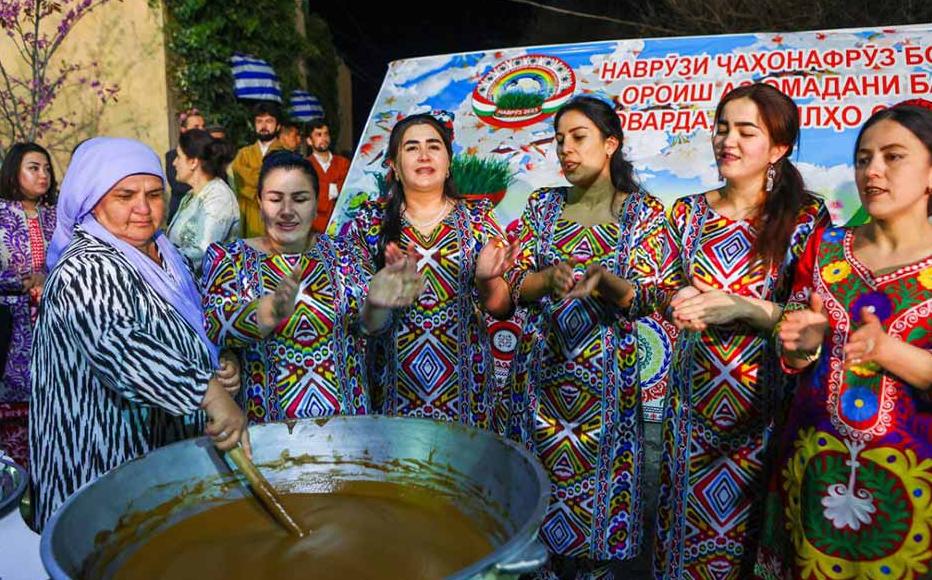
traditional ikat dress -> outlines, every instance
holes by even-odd
[[[489,337],[479,306],[478,294],[474,281],[476,261],[483,246],[491,238],[505,238],[488,203],[460,200],[428,236],[424,236],[403,219],[400,246],[405,249],[413,246],[419,254],[418,269],[425,280],[425,289],[410,307],[396,311],[392,328],[387,334],[373,341],[370,362],[375,410],[385,414],[434,418],[488,428],[490,421],[490,412],[497,394]],[[366,203],[344,232],[364,248],[364,255],[376,256],[384,208],[379,203]]]
[[[369,407],[365,362],[365,339],[360,333],[358,318],[370,276],[362,263],[325,235],[320,235],[312,249],[302,254],[264,254],[241,240],[223,246],[211,244],[204,259],[205,315],[209,335],[219,346],[238,350],[241,354],[243,380],[242,399],[249,420],[254,423],[295,418],[321,417],[342,414],[365,414]],[[303,271],[294,314],[264,338],[259,333],[256,317],[257,299],[275,290],[283,276],[288,276],[294,267]]]
[[[585,226],[561,218],[568,191],[566,187],[541,189],[531,195],[521,219],[519,236],[522,252],[509,280],[516,302],[525,276],[574,257],[579,278],[590,264],[596,263],[637,286],[635,301],[626,312],[597,298],[554,300],[548,296],[529,307],[528,317],[513,365],[512,380],[501,407],[502,415],[497,427],[537,452],[551,479],[551,502],[540,532],[544,541],[555,554],[599,560],[634,558],[640,551],[642,535],[641,492],[643,433],[636,319],[663,305],[683,282],[678,276],[675,248],[666,230],[663,204],[645,193],[628,194],[617,222]]]
[[[741,321],[729,324],[710,326],[705,332],[681,332],[675,351],[664,415],[663,448],[654,567],[655,578],[747,578],[757,537],[756,510],[765,481],[765,452],[783,390],[771,343],[771,332],[758,330]],[[826,219],[823,202],[811,195],[800,211],[783,263],[769,268],[751,259],[751,251],[758,234],[752,222],[721,217],[708,203],[705,193],[678,199],[671,211],[672,234],[678,238],[685,277],[742,295],[780,303],[788,297],[793,269],[812,230]]]
[[[832,227],[810,244],[800,264],[788,310],[806,308],[811,290],[821,295],[830,324],[820,358],[800,382],[781,442],[779,459],[766,502],[766,518],[756,572],[763,578],[901,579],[928,578],[932,573],[932,397],[871,363],[845,369],[843,349],[851,334],[860,326],[862,307],[872,308],[889,335],[929,351],[932,347],[932,256],[878,277],[868,270],[852,253],[853,230]]]

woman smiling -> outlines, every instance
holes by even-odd
[[[799,134],[799,112],[793,100],[767,84],[756,84],[735,89],[724,96],[716,109],[712,148],[724,186],[677,200],[671,210],[672,231],[680,246],[683,274],[687,284],[671,302],[674,321],[682,330],[675,349],[664,415],[664,441],[654,576],[673,579],[708,576],[711,569],[728,578],[747,578],[758,536],[759,499],[764,481],[766,446],[780,408],[783,378],[777,367],[770,339],[792,283],[793,269],[812,230],[828,221],[822,201],[805,191],[802,177],[789,159]]]
[[[452,119],[446,124],[433,115],[416,114],[399,121],[392,130],[388,146],[388,199],[365,205],[348,227],[348,237],[354,239],[361,256],[370,256],[375,262],[368,267],[388,267],[401,261],[415,264],[427,282],[412,306],[397,312],[391,332],[374,343],[372,348],[373,388],[377,409],[387,414],[426,417],[488,428],[496,399],[494,372],[488,333],[480,309],[502,318],[512,312],[507,285],[502,276],[513,254],[487,202],[475,203],[464,201],[456,190],[450,173],[452,154]]]

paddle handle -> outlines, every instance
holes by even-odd
[[[251,461],[247,457],[242,447],[238,446],[226,453],[246,478],[256,496],[273,517],[277,521],[290,533],[298,537],[303,537],[306,533],[292,516],[288,513],[276,491]]]

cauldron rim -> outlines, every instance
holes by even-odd
[[[504,542],[483,558],[449,576],[447,580],[458,580],[470,578],[500,564],[522,557],[529,548],[533,551],[540,524],[543,520],[549,503],[549,478],[539,459],[525,447],[512,440],[503,437],[491,431],[479,429],[462,424],[418,417],[374,415],[339,415],[325,418],[311,418],[249,425],[250,431],[272,427],[278,428],[289,423],[315,422],[321,426],[332,421],[370,420],[410,422],[414,421],[436,424],[444,427],[470,432],[472,437],[491,438],[515,451],[533,470],[539,483],[537,503],[526,521]],[[216,451],[207,436],[178,441],[152,450],[145,454],[124,463],[83,485],[57,508],[44,527],[40,540],[40,558],[52,580],[71,578],[53,555],[53,536],[59,520],[76,501],[93,485],[103,480],[115,478],[114,474],[123,467],[142,460],[155,454],[164,453],[177,446],[195,444]],[[529,541],[529,536],[536,539]]]

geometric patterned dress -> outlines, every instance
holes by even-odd
[[[774,355],[770,331],[759,330],[742,321],[710,326],[703,332],[681,332],[670,373],[663,422],[663,452],[654,561],[654,578],[747,578],[756,548],[761,491],[766,481],[767,447],[783,396],[783,379]],[[827,219],[822,201],[810,195],[800,210],[783,263],[767,267],[752,258],[751,251],[757,235],[753,222],[722,217],[709,205],[705,193],[678,199],[671,211],[670,226],[679,243],[685,279],[697,278],[710,285],[738,295],[782,303],[787,299],[796,263],[812,230]]]
[[[374,410],[387,415],[426,417],[487,428],[497,394],[489,337],[474,280],[477,258],[483,246],[492,238],[505,238],[488,201],[474,202],[456,199],[453,208],[428,236],[424,236],[403,218],[399,247],[404,250],[414,246],[419,256],[417,267],[425,283],[423,291],[410,306],[395,311],[392,327],[388,332],[370,341],[370,372]],[[376,256],[385,206],[375,201],[362,206],[355,218],[345,225],[343,235],[360,248],[361,255]]]
[[[365,342],[358,324],[359,314],[368,286],[369,275],[364,269],[365,264],[325,235],[320,235],[312,248],[301,254],[264,254],[240,239],[226,245],[210,244],[204,259],[205,315],[208,336],[222,348],[231,348],[239,352],[242,366],[242,387],[240,397],[250,423],[337,415],[366,414],[369,408],[365,361]],[[258,299],[271,292],[296,266],[303,271],[293,314],[264,338],[259,333],[256,318]]]
[[[870,307],[889,335],[923,349],[932,349],[932,256],[876,277],[852,252],[853,232],[845,228],[828,228],[817,243],[811,244],[801,261],[788,311],[807,307],[810,290],[821,295],[830,324],[819,360],[802,376],[781,441],[779,462],[772,478],[766,505],[766,519],[756,572],[762,578],[868,578],[911,579],[932,577],[932,398],[928,392],[913,387],[876,365],[866,364],[845,369],[843,349],[851,334],[860,326],[861,308]]]
[[[635,299],[626,311],[593,295],[579,299],[554,299],[547,295],[528,307],[528,316],[512,367],[512,377],[495,423],[498,430],[528,446],[539,457],[550,477],[551,501],[539,534],[551,552],[567,557],[599,561],[631,559],[640,553],[642,538],[642,497],[643,431],[636,319],[662,306],[681,285],[674,246],[667,232],[663,204],[642,191],[627,195],[617,222],[586,226],[561,218],[569,187],[539,189],[531,195],[520,221],[518,239],[522,252],[508,278],[516,303],[522,283],[529,274],[575,257],[574,272],[579,279],[590,264],[597,263],[635,286]]]

